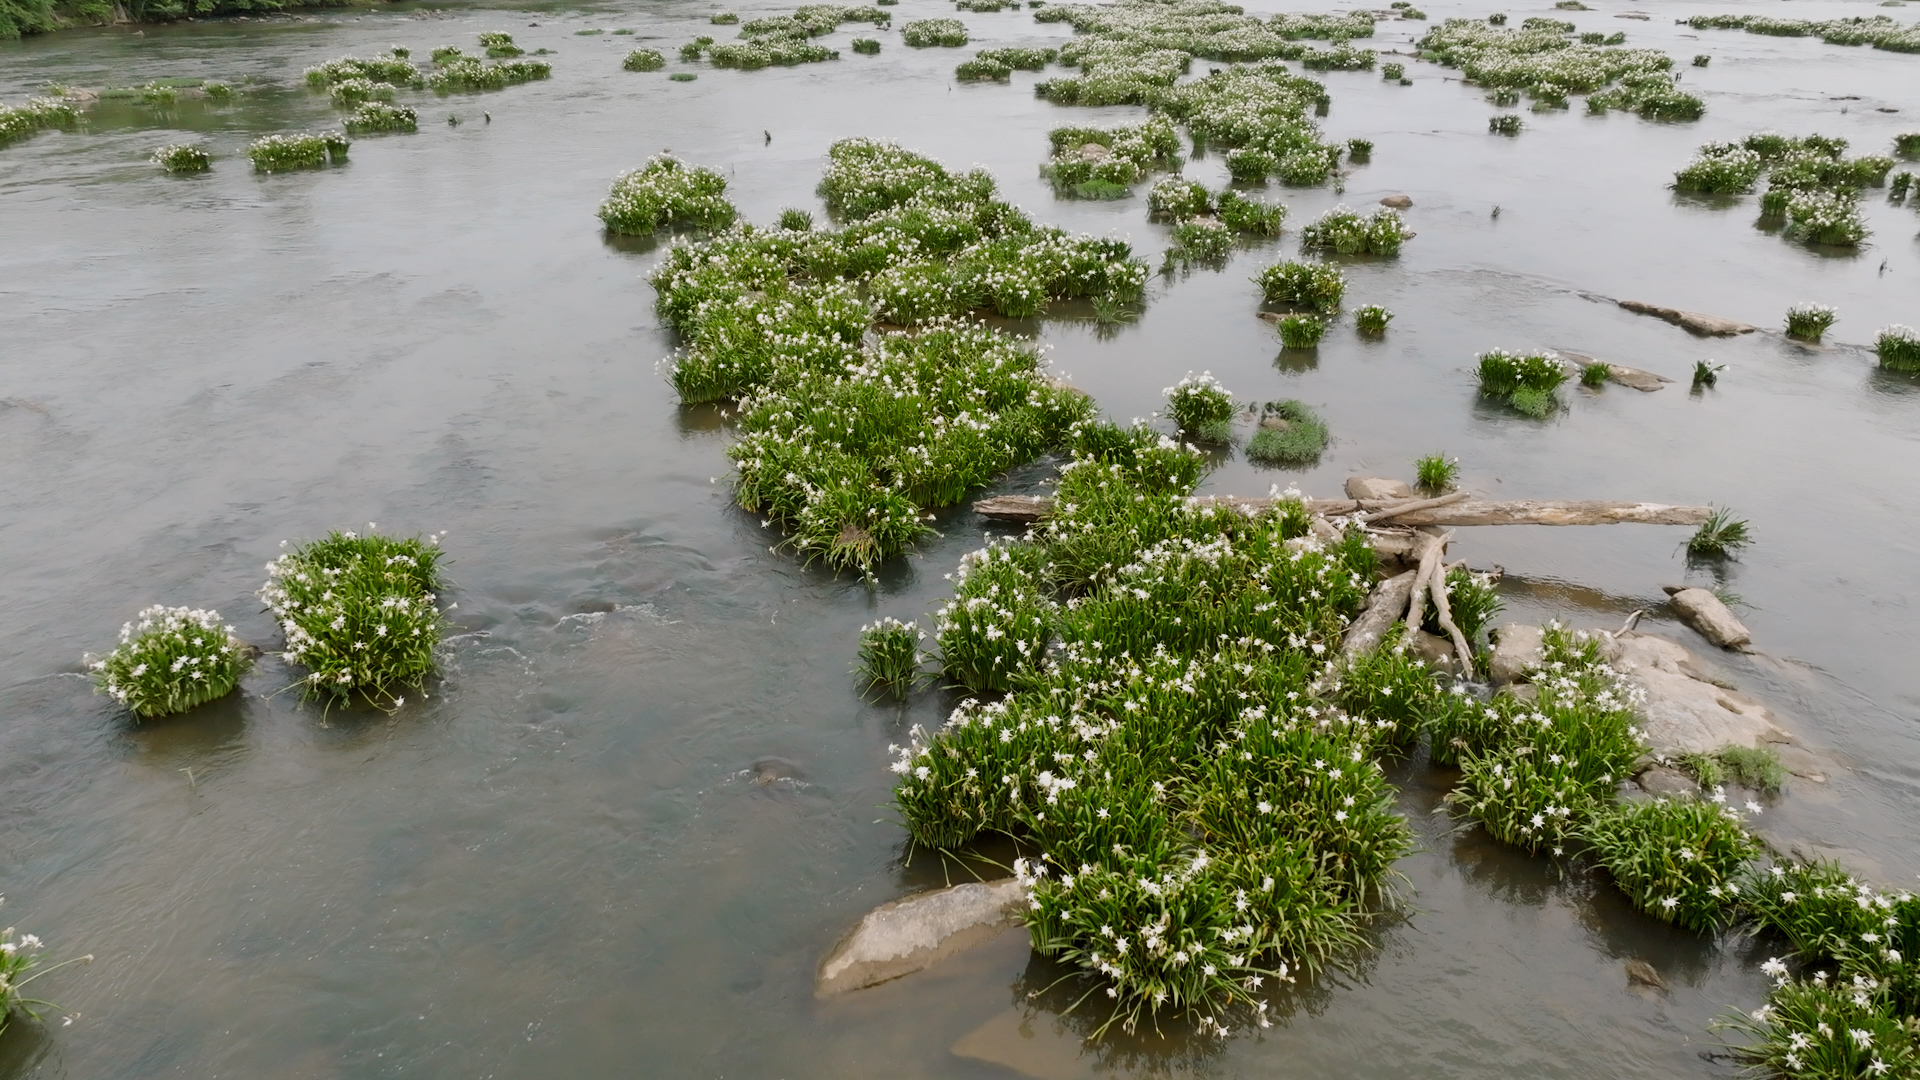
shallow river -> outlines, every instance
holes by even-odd
[[[8,920],[94,962],[39,983],[80,1019],[0,1039],[0,1077],[987,1077],[1012,1075],[950,1049],[971,1031],[1040,1074],[1658,1078],[1731,1075],[1708,1021],[1762,1000],[1764,943],[1700,939],[1638,917],[1608,885],[1454,830],[1435,810],[1447,780],[1418,765],[1399,776],[1422,849],[1403,863],[1414,906],[1356,975],[1303,990],[1288,1019],[1256,1037],[1116,1039],[1083,1053],[1019,935],[930,972],[826,1004],[813,999],[814,965],[866,908],[945,877],[930,858],[905,864],[904,833],[890,808],[887,744],[951,706],[935,693],[898,708],[863,704],[846,673],[861,622],[928,612],[982,524],[964,511],[874,587],[800,567],[728,499],[721,418],[678,406],[657,365],[671,351],[643,279],[659,249],[604,240],[593,213],[611,177],[662,149],[723,170],[750,220],[806,206],[834,138],[884,136],[955,165],[984,164],[1036,219],[1130,240],[1155,262],[1166,241],[1143,202],[1059,202],[1036,176],[1052,125],[1137,121],[1139,109],[1060,109],[1013,85],[955,85],[951,67],[973,50],[902,48],[793,69],[700,72],[692,84],[618,70],[625,50],[709,33],[705,3],[638,8],[333,12],[310,18],[79,31],[0,46],[0,99],[16,103],[46,80],[96,87],[183,76],[255,82],[227,107],[101,105],[84,131],[39,135],[0,151],[0,870]],[[1868,192],[1872,246],[1837,257],[1756,230],[1752,198],[1726,209],[1676,197],[1665,185],[1696,144],[1765,128],[1844,135],[1865,153],[1920,125],[1920,57],[1672,25],[1695,10],[1877,14],[1869,3],[1659,5],[1652,21],[1616,21],[1609,0],[1574,21],[1713,64],[1685,74],[1710,111],[1696,124],[1534,113],[1516,140],[1486,134],[1487,103],[1450,70],[1409,62],[1410,88],[1366,72],[1332,73],[1328,132],[1378,144],[1344,191],[1276,189],[1296,227],[1330,205],[1408,192],[1415,238],[1398,260],[1351,265],[1349,303],[1386,303],[1399,317],[1377,344],[1338,324],[1311,360],[1280,352],[1249,276],[1297,246],[1297,231],[1213,270],[1156,279],[1144,317],[1110,334],[1069,313],[1022,326],[1115,417],[1145,416],[1187,371],[1209,369],[1244,399],[1305,398],[1336,433],[1322,464],[1302,474],[1223,460],[1208,490],[1259,494],[1278,481],[1330,496],[1353,471],[1405,476],[1419,453],[1459,455],[1466,488],[1495,496],[1716,502],[1751,518],[1759,543],[1726,571],[1761,652],[1720,662],[1835,764],[1830,784],[1796,783],[1762,821],[1896,884],[1920,869],[1920,617],[1920,382],[1881,375],[1861,345],[1885,322],[1920,323],[1920,216]],[[370,521],[400,532],[447,530],[458,624],[441,686],[391,719],[301,706],[271,658],[226,703],[137,726],[90,692],[79,662],[149,602],[217,606],[248,640],[278,645],[253,595],[280,543]],[[304,66],[403,43],[416,55],[494,28],[555,53],[553,80],[474,97],[419,94],[421,133],[359,139],[345,168],[260,177],[236,154],[257,134],[329,124],[333,110],[299,83]],[[1611,626],[1685,575],[1681,529],[1463,530],[1462,557],[1505,567],[1508,617]],[[1572,348],[1681,379],[1660,393],[1572,388],[1566,413],[1543,425],[1476,405],[1472,357],[1487,348]],[[1712,341],[1616,308],[1628,296],[1775,326],[1788,303],[1818,299],[1841,309],[1825,349],[1762,334]],[[1020,13],[963,15],[981,45],[1038,43],[1070,34]],[[168,177],[144,157],[190,131],[218,152],[211,174]],[[1670,992],[1630,990],[1622,962],[1638,956],[1661,968]],[[1716,389],[1689,395],[1686,374],[1704,357],[1731,364]],[[1372,47],[1406,50],[1423,24],[1391,22]],[[952,13],[937,0],[903,0],[894,22]],[[1225,169],[1211,157],[1186,171],[1217,186]],[[1436,1],[1429,15],[1486,14]]]

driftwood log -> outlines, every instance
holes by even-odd
[[[1409,570],[1378,582],[1370,593],[1365,609],[1346,629],[1342,647],[1343,655],[1355,655],[1373,649],[1405,612],[1413,590],[1416,571]]]
[[[1705,523],[1712,512],[1710,507],[1599,500],[1484,500],[1468,496],[1448,503],[1441,500],[1404,500],[1305,499],[1308,513],[1321,516],[1362,514],[1369,521],[1390,517],[1397,526],[1578,525],[1635,524],[1698,526]],[[976,512],[989,519],[1030,524],[1050,516],[1054,500],[1052,496],[1004,495],[980,499],[973,504]],[[1251,513],[1272,507],[1275,499],[1228,496],[1193,496],[1188,503],[1202,507],[1224,505],[1237,507]]]

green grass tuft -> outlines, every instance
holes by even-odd
[[[1909,374],[1920,373],[1920,333],[1909,327],[1899,324],[1894,324],[1881,329],[1877,335],[1875,348],[1880,364],[1885,369]]]
[[[249,144],[247,154],[257,170],[268,173],[298,169],[324,167],[330,163],[336,165],[345,161],[350,143],[343,135],[331,132],[265,136]]]
[[[661,70],[666,65],[666,57],[659,50],[648,48],[636,48],[627,54],[622,63],[623,70],[634,72],[649,72]]]
[[[1517,135],[1522,127],[1522,118],[1515,114],[1502,114],[1490,118],[1488,126],[1490,133],[1510,136]]]
[[[1708,521],[1702,524],[1685,544],[1689,557],[1714,559],[1733,557],[1752,543],[1749,522],[1732,517],[1731,511],[1725,508],[1716,508],[1711,511]]]
[[[926,656],[919,647],[926,635],[913,623],[888,617],[862,627],[858,657],[854,670],[866,690],[902,697],[911,692],[925,677],[921,669]]]
[[[850,46],[854,53],[864,55],[877,55],[881,50],[881,44],[877,39],[865,38],[854,38]]]
[[[1391,311],[1380,305],[1364,305],[1354,311],[1356,329],[1361,333],[1372,336],[1383,334],[1394,316]]]
[[[1316,463],[1330,440],[1330,431],[1322,419],[1306,403],[1290,399],[1266,404],[1263,408],[1260,427],[1246,448],[1247,459],[1259,464],[1285,466],[1304,466]]]
[[[1424,491],[1437,495],[1452,489],[1458,476],[1459,468],[1458,458],[1449,458],[1440,452],[1418,458],[1415,463],[1416,485]]]
[[[1816,343],[1820,342],[1824,334],[1833,325],[1838,311],[1831,306],[1814,303],[1793,305],[1787,311],[1785,319],[1785,331],[1787,336],[1799,340]]]
[[[182,712],[230,694],[252,666],[251,658],[216,611],[154,606],[140,611],[137,622],[123,625],[118,646],[106,656],[87,663],[98,692],[108,694],[142,720]]]
[[[646,234],[671,226],[697,227],[711,230],[724,229],[736,219],[737,211],[725,197],[726,181],[719,173],[705,167],[690,167],[669,155],[656,155],[639,169],[631,170],[616,177],[598,214],[610,233]]]
[[[1289,314],[1279,320],[1277,327],[1284,346],[1291,349],[1307,349],[1316,347],[1326,331],[1326,322],[1312,314]]]
[[[1268,267],[1253,281],[1260,286],[1266,302],[1307,307],[1329,313],[1338,310],[1346,285],[1345,275],[1337,268],[1326,263],[1287,261]]]
[[[1595,362],[1582,364],[1579,380],[1584,387],[1597,388],[1603,386],[1608,380],[1610,376],[1610,366],[1603,362]]]
[[[271,562],[259,596],[286,633],[285,659],[310,669],[300,684],[305,696],[344,699],[358,694],[387,708],[402,704],[399,689],[421,689],[434,668],[434,652],[447,625],[438,603],[440,550],[438,537],[400,539],[369,530],[365,536],[346,530],[295,548]]]
[[[1600,863],[1643,912],[1691,931],[1710,931],[1732,920],[1741,874],[1762,848],[1733,809],[1709,801],[1689,799],[1661,799],[1612,807],[1596,815],[1580,833]]]

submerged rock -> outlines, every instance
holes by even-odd
[[[1344,489],[1348,498],[1359,500],[1397,499],[1408,499],[1416,497],[1414,491],[1403,481],[1387,478],[1352,476],[1345,481]]]
[[[1655,797],[1677,798],[1698,796],[1700,789],[1698,783],[1690,776],[1679,770],[1660,765],[1655,765],[1648,768],[1639,775],[1637,781],[1642,790]]]
[[[1607,364],[1609,380],[1643,392],[1657,391],[1673,381],[1655,373],[1615,364]]]
[[[1490,677],[1496,686],[1515,682],[1525,677],[1527,671],[1543,662],[1543,633],[1541,627],[1521,624],[1503,624],[1492,631],[1493,649],[1489,661]]]
[[[823,962],[817,975],[817,994],[827,996],[875,985],[919,970],[990,939],[1015,924],[1014,914],[1027,897],[1027,888],[1014,878],[988,883],[969,883],[888,902],[868,913]]]
[[[954,1043],[950,1051],[958,1057],[985,1062],[1036,1080],[1079,1080],[1092,1075],[1092,1071],[1082,1059],[1080,1046],[1074,1038],[1052,1030],[1053,1024],[1037,1031],[1029,1017],[1016,1010],[1010,1009],[993,1017]]]
[[[1646,692],[1644,741],[1656,757],[1672,757],[1685,753],[1709,753],[1729,745],[1754,746],[1764,743],[1792,743],[1792,735],[1779,725],[1764,704],[1698,677],[1702,669],[1694,656],[1678,643],[1649,634],[1629,633],[1617,636],[1613,666],[1639,684]]]
[[[1729,336],[1754,332],[1757,327],[1730,319],[1633,300],[1619,300],[1617,306],[1633,312],[1655,316],[1696,333],[1711,336]]]
[[[1681,586],[1663,586],[1669,596],[1669,603],[1686,623],[1718,647],[1738,650],[1752,641],[1750,632],[1714,593],[1702,588]]]
[[[1657,970],[1647,961],[1637,958],[1626,960],[1625,968],[1630,984],[1639,985],[1661,990],[1669,989]]]
[[[1410,208],[1413,204],[1411,197],[1404,194],[1392,194],[1379,200],[1380,205],[1396,209]]]

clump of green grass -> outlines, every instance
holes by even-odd
[[[1857,200],[1849,194],[1826,190],[1807,190],[1793,193],[1788,199],[1786,209],[1789,236],[1810,243],[1837,246],[1857,246],[1867,235],[1868,231],[1859,211]]]
[[[1707,521],[1700,526],[1685,544],[1687,554],[1692,557],[1713,559],[1735,557],[1752,542],[1750,524],[1746,520],[1734,518],[1730,510],[1723,508],[1713,508]]]
[[[738,14],[728,11],[720,11],[710,16],[710,23],[717,25],[732,25],[741,22]]]
[[[912,691],[925,677],[921,669],[926,656],[919,647],[926,635],[913,622],[887,617],[862,627],[858,657],[854,669],[864,688],[900,698]]]
[[[1881,329],[1877,335],[1875,350],[1881,366],[1889,370],[1906,373],[1920,373],[1920,333],[1909,327],[1899,324],[1893,324]]]
[[[1699,99],[1678,90],[1671,74],[1672,58],[1656,50],[1619,48],[1624,34],[1576,37],[1576,27],[1565,21],[1537,17],[1525,19],[1519,31],[1498,29],[1503,23],[1450,19],[1427,33],[1419,43],[1420,57],[1460,69],[1471,83],[1492,88],[1496,105],[1515,105],[1523,90],[1536,98],[1536,109],[1565,107],[1568,93],[1587,93],[1589,111],[1601,113],[1617,107],[1653,120],[1697,119],[1705,107]],[[1489,129],[1502,134],[1516,134],[1518,126],[1505,125]]]
[[[1495,13],[1487,17],[1487,23],[1492,26],[1504,26],[1508,20],[1508,16],[1504,13]]]
[[[1208,218],[1180,222],[1173,227],[1170,233],[1172,244],[1167,254],[1170,260],[1187,263],[1220,263],[1227,259],[1233,247],[1234,231],[1221,221]]]
[[[1363,162],[1370,158],[1371,153],[1374,148],[1374,143],[1368,139],[1355,137],[1348,140],[1347,147],[1350,158],[1357,162]]]
[[[1384,333],[1388,324],[1394,316],[1391,311],[1380,305],[1363,305],[1354,312],[1356,329],[1361,333],[1369,335],[1379,335]]]
[[[851,43],[850,47],[854,53],[865,55],[877,55],[881,50],[881,44],[877,39],[865,38],[855,38]]]
[[[551,65],[544,61],[517,59],[488,64],[471,57],[455,56],[442,61],[435,59],[439,66],[426,80],[429,87],[441,94],[463,91],[492,91],[527,82],[548,79],[551,75]]]
[[[1061,127],[1050,132],[1053,154],[1040,171],[1060,194],[1083,198],[1119,198],[1128,195],[1132,186],[1153,170],[1177,166],[1181,143],[1173,124],[1165,116],[1155,116],[1139,126],[1104,129],[1080,127]]]
[[[814,224],[813,215],[808,211],[796,208],[788,208],[781,211],[778,221],[778,226],[782,229],[798,232],[810,231]]]
[[[330,98],[334,106],[351,107],[367,101],[391,101],[396,89],[390,84],[374,82],[363,78],[352,78],[333,83],[329,90]]]
[[[636,48],[627,54],[622,63],[623,70],[634,72],[650,72],[662,69],[666,63],[666,58],[659,50],[648,48]]]
[[[350,56],[346,56],[304,70],[304,79],[313,89],[325,89],[339,83],[357,79],[399,87],[419,88],[423,84],[421,72],[407,59],[403,49],[390,56],[366,59]],[[441,58],[437,49],[433,58],[437,64]]]
[[[1522,118],[1515,114],[1504,114],[1491,117],[1488,124],[1490,133],[1510,136],[1517,135],[1522,127]]]
[[[1689,798],[1622,804],[1595,815],[1580,834],[1617,883],[1643,912],[1691,931],[1713,930],[1731,920],[1743,870],[1760,853],[1760,844],[1745,827],[1737,811],[1716,802]]]
[[[1405,69],[1403,64],[1396,63],[1383,64],[1380,69],[1383,79],[1390,81],[1399,81],[1405,77]]]
[[[1260,286],[1266,302],[1313,308],[1322,312],[1337,311],[1347,283],[1344,274],[1335,266],[1317,262],[1285,261],[1266,268],[1254,281]]]
[[[1167,414],[1181,433],[1206,442],[1223,443],[1231,440],[1231,422],[1237,409],[1231,393],[1206,371],[1197,376],[1190,373],[1178,383],[1164,391],[1167,401]]]
[[[961,47],[967,44],[969,39],[966,27],[957,19],[927,19],[908,22],[902,28],[903,43],[911,47]]]
[[[1517,411],[1537,419],[1551,415],[1560,407],[1555,392],[1569,376],[1561,361],[1544,354],[1516,354],[1496,349],[1480,355],[1477,372],[1480,392],[1483,397],[1504,401]]]
[[[1246,447],[1247,459],[1258,464],[1281,466],[1304,466],[1316,463],[1330,441],[1330,429],[1312,408],[1295,398],[1264,405],[1259,428]]]
[[[90,954],[42,967],[45,945],[37,935],[21,934],[16,940],[14,927],[9,926],[0,931],[0,1035],[4,1034],[16,1014],[23,1014],[36,1021],[41,1018],[40,1009],[63,1010],[53,1002],[30,996],[27,987],[39,978],[75,963],[90,963],[94,957]]]
[[[1235,232],[1268,237],[1280,235],[1288,209],[1282,204],[1269,204],[1228,189],[1221,192],[1215,199],[1216,215],[1221,223]]]
[[[1712,194],[1740,194],[1749,192],[1765,168],[1765,158],[1753,151],[1733,143],[1712,143],[1700,148],[1695,159],[1676,172],[1674,186],[1676,190]]]
[[[1787,336],[1799,340],[1818,343],[1837,318],[1837,310],[1832,306],[1814,303],[1793,305],[1786,311],[1785,330]]]
[[[522,56],[525,51],[514,43],[510,34],[503,32],[495,31],[493,32],[483,32],[478,35],[479,44],[490,58],[508,58]]]
[[[686,72],[676,72],[668,75],[669,81],[684,82],[696,81],[697,77],[696,73]]]
[[[358,134],[381,132],[417,132],[418,120],[416,109],[405,106],[399,106],[378,102],[368,102],[344,119],[342,124],[348,132]]]
[[[1571,10],[1580,11],[1591,10],[1580,0],[1557,0],[1554,6],[1557,10]]]
[[[35,97],[27,100],[24,105],[17,107],[0,104],[0,147],[41,130],[71,127],[78,123],[78,114],[71,104],[59,98],[47,97]]]
[[[216,611],[155,606],[140,611],[136,621],[122,625],[119,646],[102,658],[88,660],[97,691],[109,695],[142,720],[182,712],[230,694],[251,667],[251,659]]]
[[[1415,463],[1416,486],[1431,494],[1440,494],[1452,489],[1458,476],[1459,468],[1458,458],[1449,458],[1440,452],[1419,457]]]
[[[723,229],[734,221],[738,212],[725,197],[726,179],[714,170],[702,167],[690,167],[668,154],[654,156],[643,166],[617,176],[598,214],[611,233],[644,234],[672,226]]]
[[[1316,347],[1326,331],[1326,322],[1312,314],[1289,314],[1279,319],[1277,326],[1283,345],[1292,349],[1307,349]]]
[[[577,30],[573,32],[575,36],[595,36],[604,34],[606,32],[604,28],[586,28]]]
[[[1708,66],[1711,61],[1711,57],[1706,54],[1696,54],[1692,59],[1692,66],[1704,68]]]
[[[1040,71],[1057,57],[1059,50],[1035,48],[1000,48],[980,51],[974,58],[959,65],[955,75],[963,81],[1006,80],[1014,70]]]
[[[1889,199],[1896,203],[1903,201],[1913,187],[1916,179],[1916,175],[1908,171],[1903,171],[1893,177],[1889,184]]]
[[[1698,360],[1694,367],[1692,379],[1692,387],[1697,390],[1702,388],[1715,386],[1720,372],[1726,369],[1727,365],[1715,363],[1711,360]]]
[[[1900,157],[1908,159],[1920,159],[1920,132],[1903,132],[1895,135],[1893,139],[1894,153]]]
[[[285,658],[310,670],[300,684],[305,696],[345,699],[357,694],[388,708],[404,704],[397,690],[421,687],[434,668],[433,653],[447,625],[438,603],[440,549],[438,536],[405,539],[382,535],[369,529],[367,535],[345,530],[291,549],[268,564],[268,579],[258,593],[286,634]]]
[[[202,172],[211,168],[211,155],[201,146],[194,144],[171,144],[156,149],[151,156],[151,160],[170,172]]]
[[[247,154],[257,170],[269,173],[296,169],[317,168],[345,162],[350,143],[343,135],[332,132],[267,135],[249,144]]]
[[[612,35],[619,36],[631,36],[636,32],[630,28],[618,28],[611,31]]]
[[[1581,365],[1579,380],[1582,385],[1591,388],[1599,388],[1607,382],[1610,376],[1610,365],[1597,361]]]
[[[1679,756],[1678,764],[1704,788],[1711,789],[1720,788],[1730,781],[1742,787],[1766,794],[1778,794],[1785,784],[1787,772],[1776,751],[1765,745],[1752,747],[1728,746],[1711,753],[1690,753]]]
[[[1302,243],[1304,248],[1348,254],[1397,255],[1402,245],[1413,234],[1396,210],[1383,208],[1365,217],[1342,205],[1329,210],[1302,230]]]
[[[1168,177],[1157,182],[1150,190],[1148,196],[1148,211],[1154,216],[1178,221],[1200,214],[1210,213],[1213,208],[1212,196],[1205,187],[1197,182],[1177,177]]]

